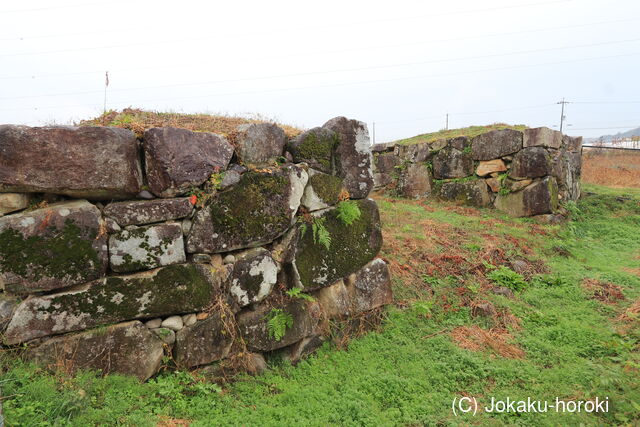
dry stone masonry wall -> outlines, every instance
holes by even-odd
[[[244,369],[257,370],[264,365],[264,353],[277,352],[294,362],[320,346],[332,334],[345,334],[361,319],[371,320],[392,297],[388,267],[377,255],[383,242],[377,204],[367,197],[373,186],[372,157],[366,124],[339,116],[288,141],[281,128],[271,124],[240,125],[232,143],[220,135],[174,128],[149,128],[139,141],[129,130],[105,127],[48,127],[0,126],[0,331],[4,348],[15,349],[13,353],[46,366],[61,367],[69,371],[91,369],[135,375],[144,381],[155,374],[167,360],[181,368],[208,367],[214,371],[241,359]]]
[[[582,138],[563,135],[559,132],[544,127],[520,131],[511,129],[493,130],[471,138],[459,137],[409,145],[380,144],[374,145],[374,180],[376,189],[392,189],[400,195],[411,198],[437,197],[475,206],[493,206],[513,216],[522,217],[543,215],[545,219],[551,219],[558,210],[560,201],[576,200],[580,195],[581,153]]]

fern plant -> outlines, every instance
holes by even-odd
[[[272,309],[267,316],[267,326],[268,332],[270,337],[274,338],[276,341],[280,341],[285,335],[287,330],[293,326],[293,316],[290,314],[285,312],[281,309]]]
[[[521,275],[516,272],[505,266],[494,267],[487,275],[488,278],[496,284],[500,286],[504,286],[514,291],[518,291],[522,290],[527,286],[527,282],[525,280]]]
[[[315,301],[315,298],[314,298],[310,295],[303,292],[301,288],[295,287],[287,291],[286,292],[287,295],[293,298],[298,298],[306,300],[311,302]]]
[[[341,201],[337,206],[337,218],[341,220],[345,225],[351,225],[355,221],[360,218],[361,212],[357,203],[353,201]]]
[[[314,218],[312,223],[313,239],[315,244],[321,244],[328,250],[331,244],[331,236],[329,232],[326,228],[324,224],[326,218]]]

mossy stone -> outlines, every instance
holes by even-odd
[[[40,337],[80,330],[100,325],[135,319],[160,317],[204,310],[212,301],[218,291],[217,274],[206,267],[194,264],[180,264],[127,276],[113,276],[90,283],[81,289],[63,293],[32,298],[25,301],[17,308],[12,319],[7,328],[5,340],[9,344],[15,344]]]
[[[298,163],[303,162],[307,163],[311,167],[328,174],[334,173],[335,169],[335,149],[339,141],[338,135],[334,132],[328,129],[317,127],[304,132],[289,142],[288,150],[293,156],[294,161]]]
[[[346,225],[337,217],[338,213],[335,209],[325,211],[319,216],[324,219],[323,224],[332,239],[329,249],[314,240],[311,226],[303,227],[300,234],[295,250],[295,256],[293,262],[288,266],[289,274],[295,285],[308,291],[327,286],[359,270],[377,255],[382,245],[382,238],[379,212],[375,201],[368,199],[353,201],[358,204],[361,213],[360,217],[350,225]]]
[[[44,208],[0,218],[0,282],[4,283],[7,290],[16,293],[25,293],[52,290],[90,281],[105,274],[107,262],[106,232],[102,232],[102,225],[99,209],[84,200],[57,204]]]

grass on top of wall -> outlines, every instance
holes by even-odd
[[[84,120],[78,123],[79,126],[114,126],[131,130],[140,138],[146,129],[157,127],[174,127],[203,132],[211,132],[232,137],[238,125],[253,123],[274,123],[281,127],[289,138],[300,134],[302,130],[293,126],[281,124],[273,120],[258,116],[251,118],[226,115],[198,114],[188,114],[182,113],[149,111],[131,108],[126,108],[121,111],[111,110],[93,119]]]
[[[394,143],[404,145],[409,145],[427,142],[432,142],[441,139],[448,139],[463,136],[471,138],[490,131],[495,130],[508,129],[523,130],[528,127],[524,125],[511,125],[503,123],[494,123],[496,124],[477,126],[471,126],[458,129],[442,130],[435,132],[418,135],[413,137],[399,140]]]

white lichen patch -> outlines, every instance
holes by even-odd
[[[308,181],[309,176],[307,172],[300,168],[292,168],[290,172],[290,186],[289,206],[291,210],[292,214],[295,214],[300,206],[301,200],[304,193],[305,187]]]

